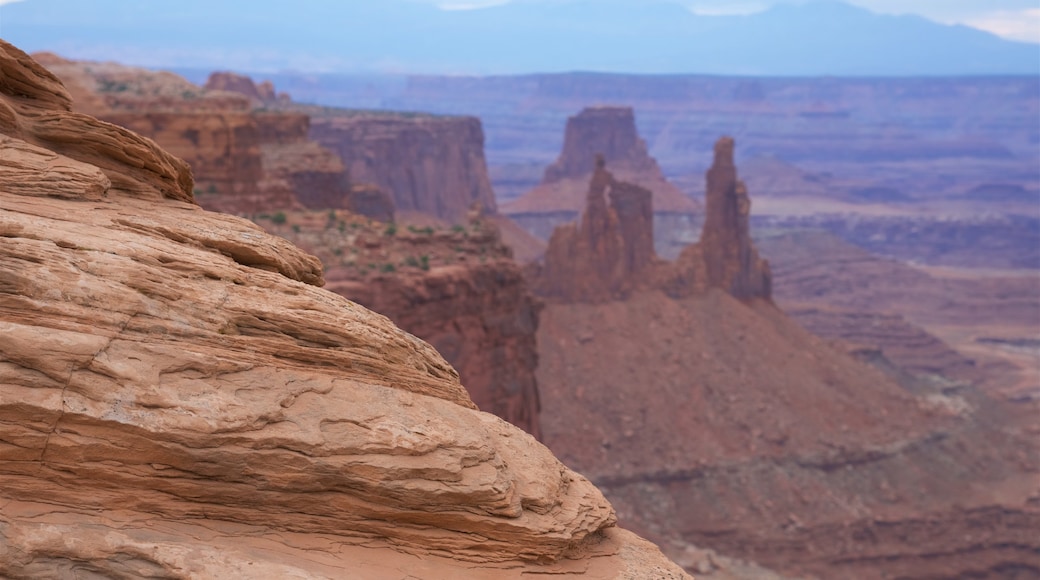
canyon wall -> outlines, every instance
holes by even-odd
[[[399,211],[424,213],[452,223],[461,223],[474,203],[492,214],[497,206],[488,175],[484,151],[484,135],[480,120],[472,117],[438,117],[423,115],[356,113],[326,110],[314,116],[310,135],[315,141],[337,153],[343,161],[352,180],[376,185],[389,193]]]
[[[649,543],[615,527],[614,509],[586,479],[564,467],[546,448],[504,421],[476,411],[457,374],[433,348],[370,311],[319,287],[324,283],[320,261],[241,218],[204,211],[194,203],[190,167],[148,139],[73,111],[62,82],[19,50],[0,40],[0,235],[0,516],[0,575],[7,577],[99,576],[244,578],[413,577],[519,578],[530,574],[608,578],[689,578]]]

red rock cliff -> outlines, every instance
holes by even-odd
[[[468,391],[480,409],[493,413],[540,438],[539,398],[535,374],[537,360],[535,336],[540,305],[530,294],[526,280],[507,247],[502,244],[497,227],[487,218],[475,216],[468,224],[446,229],[400,224],[393,226],[375,224],[338,212],[289,212],[284,224],[261,219],[257,223],[316,254],[324,265],[329,289],[388,317],[403,329],[433,344],[459,372]]]
[[[614,526],[615,513],[596,488],[519,429],[475,409],[453,370],[429,345],[396,328],[388,320],[321,288],[323,270],[317,259],[241,218],[204,211],[193,203],[189,167],[146,138],[71,110],[70,97],[57,78],[14,47],[0,42],[0,312],[0,577],[73,577],[87,573],[101,577],[284,578],[516,578],[534,575],[677,579],[687,577],[651,545]]]
[[[56,73],[74,87],[74,95],[87,97],[87,112],[151,138],[189,163],[195,176],[199,203],[211,210],[243,214],[307,207],[349,208],[351,187],[343,165],[336,154],[309,140],[310,118],[306,113],[287,111],[262,111],[253,109],[264,96],[248,78],[235,75],[219,75],[211,80],[212,90],[199,87],[172,73],[155,72],[107,63],[80,63],[47,56]]]
[[[603,157],[598,157],[587,195],[585,209],[579,222],[557,228],[550,241],[544,260],[544,266],[538,274],[535,288],[540,295],[564,300],[597,302],[623,297],[642,284],[641,275],[658,261],[653,248],[653,228],[652,193],[638,186],[618,181],[606,169]]]
[[[204,87],[204,89],[239,93],[263,104],[279,103],[286,104],[290,101],[290,97],[285,93],[276,93],[274,86],[270,81],[264,81],[259,84],[254,83],[250,77],[228,71],[212,72]]]
[[[462,222],[473,203],[478,202],[486,212],[496,212],[496,203],[488,175],[484,151],[484,135],[480,120],[470,117],[442,117],[383,114],[331,114],[314,117],[310,134],[316,141],[339,154],[352,180],[374,184],[391,194],[398,210],[420,212],[435,216],[452,223]]]

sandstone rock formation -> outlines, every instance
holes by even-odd
[[[751,240],[749,228],[750,201],[745,187],[737,180],[733,157],[734,141],[730,138],[721,138],[715,148],[715,161],[707,176],[707,217],[699,243],[687,247],[673,264],[658,259],[653,246],[656,213],[653,209],[656,199],[650,191],[635,185],[619,181],[604,168],[604,160],[599,156],[589,187],[585,209],[579,223],[556,227],[546,252],[543,266],[530,268],[535,290],[542,296],[556,300],[575,302],[600,302],[613,299],[623,299],[636,290],[659,289],[676,298],[702,295],[712,288],[718,288],[741,300],[771,299],[771,277],[768,262],[759,258]],[[609,190],[609,207],[604,194]]]
[[[666,180],[656,162],[648,153],[646,143],[638,136],[633,109],[626,107],[591,107],[568,119],[562,152],[556,162],[547,168],[540,185],[516,200],[504,205],[501,211],[535,234],[547,239],[556,225],[574,220],[584,209],[584,194],[591,175],[592,159],[601,154],[618,181],[634,184],[654,192],[654,216],[658,226],[658,245],[670,245],[678,231],[691,228],[697,204]]]
[[[256,85],[251,78],[247,76],[228,71],[212,72],[203,88],[210,90],[232,92],[238,93],[264,104],[288,104],[291,99],[287,93],[276,93],[274,86],[270,81],[264,81]]]
[[[545,296],[568,301],[602,301],[624,297],[645,281],[641,276],[658,261],[653,247],[653,222],[652,193],[638,186],[618,181],[606,169],[603,157],[597,157],[586,200],[586,206],[579,223],[558,227],[554,232],[546,252],[543,269],[538,273],[536,292]],[[609,191],[609,205],[606,197]]]
[[[323,110],[315,112],[310,135],[314,140],[337,153],[343,161],[352,180],[376,185],[391,195],[398,210],[422,212],[453,223],[462,223],[471,205],[476,201],[488,212],[496,212],[496,203],[488,176],[484,150],[484,136],[480,121],[471,117],[441,117],[384,113],[357,113],[345,111]]]
[[[541,396],[544,441],[563,461],[587,474],[617,507],[619,521],[660,544],[670,556],[697,571],[697,561],[683,556],[695,545],[799,577],[880,579],[885,578],[1032,577],[1040,572],[1035,530],[1040,524],[1040,465],[1035,411],[1021,414],[965,385],[931,382],[912,392],[879,370],[859,362],[814,337],[765,300],[738,301],[719,288],[675,300],[652,289],[634,292],[627,300],[596,303],[548,301],[540,317],[538,382]]]
[[[410,223],[375,224],[341,212],[289,212],[282,223],[260,218],[256,223],[314,253],[324,263],[328,289],[389,317],[403,329],[434,345],[458,372],[471,397],[481,410],[491,412],[540,438],[539,398],[535,374],[537,363],[536,332],[540,305],[530,294],[525,278],[489,217],[476,212],[471,222],[449,228],[414,225]]]
[[[316,287],[324,282],[318,260],[241,218],[205,212],[193,203],[191,174],[185,163],[125,129],[71,111],[70,97],[59,80],[16,48],[0,42],[0,298],[0,575],[7,577],[91,575],[110,577],[294,577],[518,578],[529,573],[629,578],[684,578],[684,574],[647,543],[613,527],[614,512],[595,488],[522,432],[493,416],[477,412],[454,371],[430,346],[362,307]]]
[[[760,258],[753,246],[749,229],[749,220],[751,205],[746,186],[738,179],[733,157],[735,144],[733,138],[723,137],[715,144],[713,164],[707,173],[705,220],[699,243],[683,251],[678,260],[679,267],[703,274],[706,286],[721,288],[739,299],[771,298],[771,275],[768,263]]]
[[[73,62],[46,54],[45,60],[53,65],[54,73],[74,87],[73,94],[90,106],[76,108],[150,138],[190,164],[196,181],[198,202],[208,209],[230,213],[247,214],[307,207],[328,208],[348,208],[351,184],[342,162],[335,153],[308,139],[311,118],[302,112],[256,110],[261,93],[243,88],[252,80],[236,75],[219,75],[211,79],[212,88],[199,87],[176,75],[107,63]]]

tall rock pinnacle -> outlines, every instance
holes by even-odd
[[[771,278],[768,263],[760,258],[753,246],[749,231],[750,201],[745,184],[738,179],[734,158],[735,141],[730,137],[723,137],[716,142],[714,149],[714,161],[706,176],[706,217],[700,240],[706,269],[707,286],[723,288],[738,298],[769,298],[771,294]]]

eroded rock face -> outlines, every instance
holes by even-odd
[[[544,266],[530,268],[536,293],[547,298],[570,302],[599,302],[626,297],[636,290],[660,290],[675,298],[704,294],[711,288],[718,288],[741,300],[771,299],[771,277],[768,262],[759,258],[750,238],[749,227],[750,201],[745,187],[737,180],[733,159],[733,139],[721,138],[716,146],[715,164],[707,175],[707,196],[708,217],[699,243],[687,246],[675,262],[660,261],[654,250],[654,195],[649,190],[618,180],[604,168],[604,159],[600,157],[590,183],[584,212],[579,223],[556,227],[545,255]],[[611,203],[607,205],[605,194],[608,190]]]
[[[305,113],[282,110],[260,110],[256,108],[270,101],[266,92],[242,75],[216,73],[204,89],[172,73],[150,71],[108,63],[73,62],[46,54],[57,75],[70,84],[78,109],[152,139],[190,164],[196,181],[196,200],[207,209],[228,213],[247,214],[304,208],[347,208],[351,183],[339,156],[309,139],[310,117]]]
[[[605,167],[605,160],[599,156],[589,187],[585,209],[580,222],[556,228],[545,255],[544,268],[537,274],[536,291],[543,296],[570,301],[603,301],[623,297],[642,284],[640,277],[648,268],[658,265],[653,246],[653,218],[651,192],[637,186],[617,181]]]
[[[433,348],[362,307],[321,289],[322,271],[317,259],[241,218],[206,212],[193,203],[191,175],[185,163],[126,130],[71,111],[70,98],[59,80],[17,49],[0,41],[0,147],[0,504],[0,576],[43,576],[85,571],[104,576],[307,578],[400,574],[416,577],[519,577],[526,572],[569,574],[588,572],[599,577],[685,577],[651,546],[613,527],[613,511],[594,486],[559,463],[544,447],[500,419],[476,411],[453,370]]]
[[[330,113],[315,117],[310,134],[320,144],[338,153],[353,180],[373,184],[391,194],[397,210],[422,212],[456,224],[464,221],[467,211],[475,202],[492,214],[497,209],[488,174],[484,151],[484,135],[480,120],[470,117],[409,116],[389,114],[354,114],[345,112],[341,114]]]
[[[540,303],[531,295],[526,279],[502,240],[497,224],[476,210],[470,222],[450,227],[417,226],[406,222],[394,224],[376,223],[345,212],[288,212],[284,222],[258,218],[257,223],[315,254],[324,263],[328,289],[389,317],[397,326],[434,345],[459,374],[464,385],[479,409],[493,413],[540,438],[540,405],[536,380],[537,348],[535,341]]]
[[[518,199],[503,206],[503,212],[536,235],[548,235],[559,220],[572,221],[585,210],[585,193],[592,174],[593,160],[601,154],[618,182],[630,183],[653,192],[655,218],[659,223],[657,245],[662,248],[673,244],[678,231],[672,231],[677,224],[690,225],[697,210],[696,202],[681,192],[665,178],[658,164],[648,153],[646,143],[638,136],[633,108],[628,107],[591,107],[568,119],[562,153],[546,170],[541,184]]]
[[[706,217],[699,244],[693,250],[703,262],[705,281],[708,286],[721,288],[740,299],[762,298],[769,299],[771,295],[771,277],[768,262],[759,258],[751,240],[749,229],[749,220],[751,204],[746,187],[738,178],[733,158],[735,144],[733,138],[723,137],[714,146],[714,161],[706,176]],[[694,256],[680,255],[679,264],[689,263],[695,260]]]

